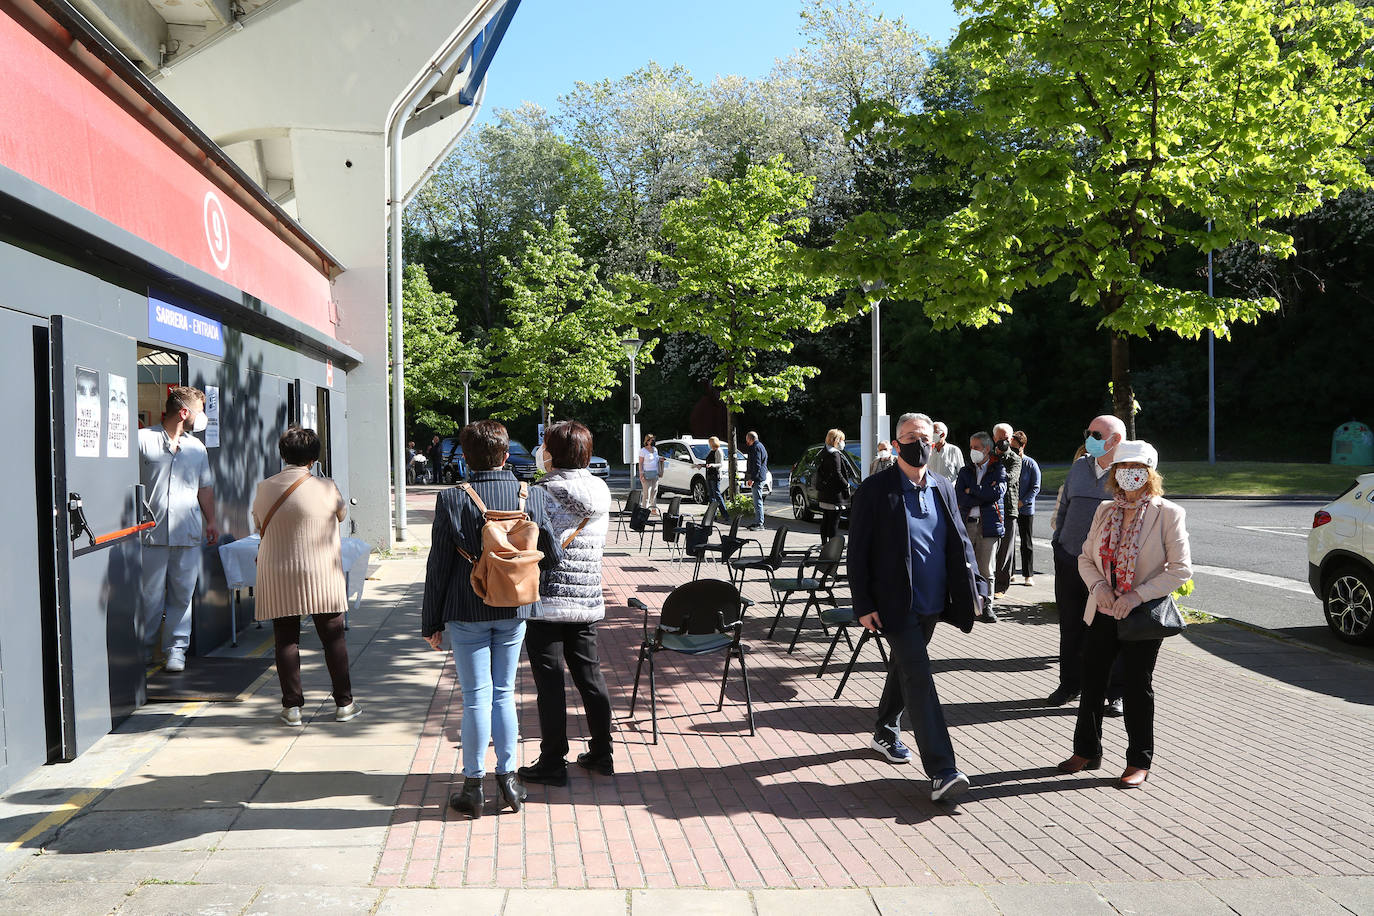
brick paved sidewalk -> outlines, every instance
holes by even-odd
[[[831,700],[841,668],[814,677],[828,641],[808,628],[793,655],[786,654],[797,607],[772,641],[763,638],[772,612],[765,589],[752,583],[746,593],[759,601],[745,629],[758,735],[747,736],[740,683],[732,676],[723,712],[715,709],[722,659],[660,657],[660,745],[651,745],[646,698],[626,717],[642,623],[624,602],[635,593],[656,608],[670,589],[690,578],[691,563],[639,552],[637,535],[609,543],[606,564],[607,619],[600,629],[602,661],[617,717],[617,776],[593,777],[573,766],[567,788],[532,787],[525,813],[470,820],[445,808],[456,769],[461,705],[450,663],[444,671],[379,864],[376,883],[383,886],[622,887],[798,888],[964,883],[1368,875],[1374,784],[1368,762],[1374,731],[1372,710],[1296,690],[1205,652],[1207,626],[1165,645],[1157,671],[1157,759],[1146,789],[1123,793],[1112,785],[1125,761],[1121,720],[1106,721],[1107,762],[1099,773],[1063,777],[1053,765],[1069,753],[1075,708],[1047,709],[1039,702],[1055,685],[1058,622],[1035,603],[1053,597],[1048,576],[1035,588],[1014,587],[1002,622],[964,634],[942,625],[932,645],[938,683],[962,767],[973,776],[973,792],[957,809],[933,804],[919,766],[892,766],[867,749],[882,678],[881,663],[871,645],[840,700]],[[523,761],[538,755],[533,685],[524,673],[519,680]],[[582,725],[576,693],[569,684],[574,755]],[[1357,677],[1370,678],[1374,669],[1346,662]],[[1329,663],[1319,653],[1306,653],[1313,665]]]

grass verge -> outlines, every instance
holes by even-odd
[[[1259,498],[1279,496],[1301,496],[1312,495],[1333,498],[1351,485],[1359,474],[1374,472],[1374,468],[1323,464],[1249,462],[1219,462],[1212,466],[1205,462],[1165,462],[1160,468],[1164,477],[1166,495],[1195,496],[1245,496]],[[1067,467],[1046,468],[1043,473],[1042,493],[1052,500],[1067,475]]]

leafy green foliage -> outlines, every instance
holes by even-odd
[[[562,208],[555,212],[551,226],[524,233],[525,245],[517,263],[503,262],[512,293],[504,303],[509,324],[493,333],[492,351],[499,355],[495,368],[499,374],[488,393],[506,406],[497,416],[512,417],[537,410],[548,423],[555,403],[605,399],[617,382],[616,367],[625,359],[620,330],[634,314],[601,282],[596,265],[587,265],[575,250],[578,240]]]
[[[857,128],[882,127],[892,145],[930,150],[948,164],[938,183],[969,186],[969,202],[946,217],[916,227],[875,211],[849,224],[835,249],[836,261],[851,277],[885,277],[889,294],[919,301],[937,329],[1002,322],[1020,292],[1068,279],[1071,299],[1095,309],[1112,342],[1116,412],[1130,423],[1129,339],[1163,329],[1191,339],[1209,330],[1224,338],[1236,322],[1252,322],[1278,305],[1271,296],[1208,297],[1203,291],[1164,282],[1152,271],[1164,256],[1180,247],[1201,254],[1245,242],[1279,258],[1293,253],[1293,241],[1273,221],[1310,211],[1344,191],[1372,185],[1360,157],[1369,151],[1370,100],[1364,65],[1374,26],[1349,2],[1238,0],[975,0],[950,52],[968,63],[973,75],[969,103],[906,114],[884,103],[859,106]]]
[[[460,423],[450,414],[455,404],[461,409],[464,390],[458,372],[465,369],[474,370],[473,387],[478,386],[486,361],[480,341],[463,339],[455,323],[456,302],[447,293],[434,291],[424,268],[418,264],[408,264],[405,268],[402,293],[403,297],[404,393],[411,422],[420,424],[439,434],[455,433]],[[473,404],[482,403],[474,397]]]

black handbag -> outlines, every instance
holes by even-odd
[[[1117,621],[1118,639],[1124,641],[1140,641],[1160,639],[1180,634],[1187,626],[1171,593],[1160,598],[1146,601],[1136,607],[1124,618]]]

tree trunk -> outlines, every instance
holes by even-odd
[[[1130,375],[1130,361],[1129,340],[1126,336],[1113,333],[1111,339],[1113,413],[1125,423],[1126,438],[1135,440],[1134,409],[1134,398]]]
[[[734,434],[736,413],[729,398],[734,389],[735,379],[735,370],[732,364],[727,370],[727,398],[725,402],[727,410],[726,439],[724,444],[727,451],[727,492],[732,498],[739,495],[737,476],[737,461],[734,443]]]

